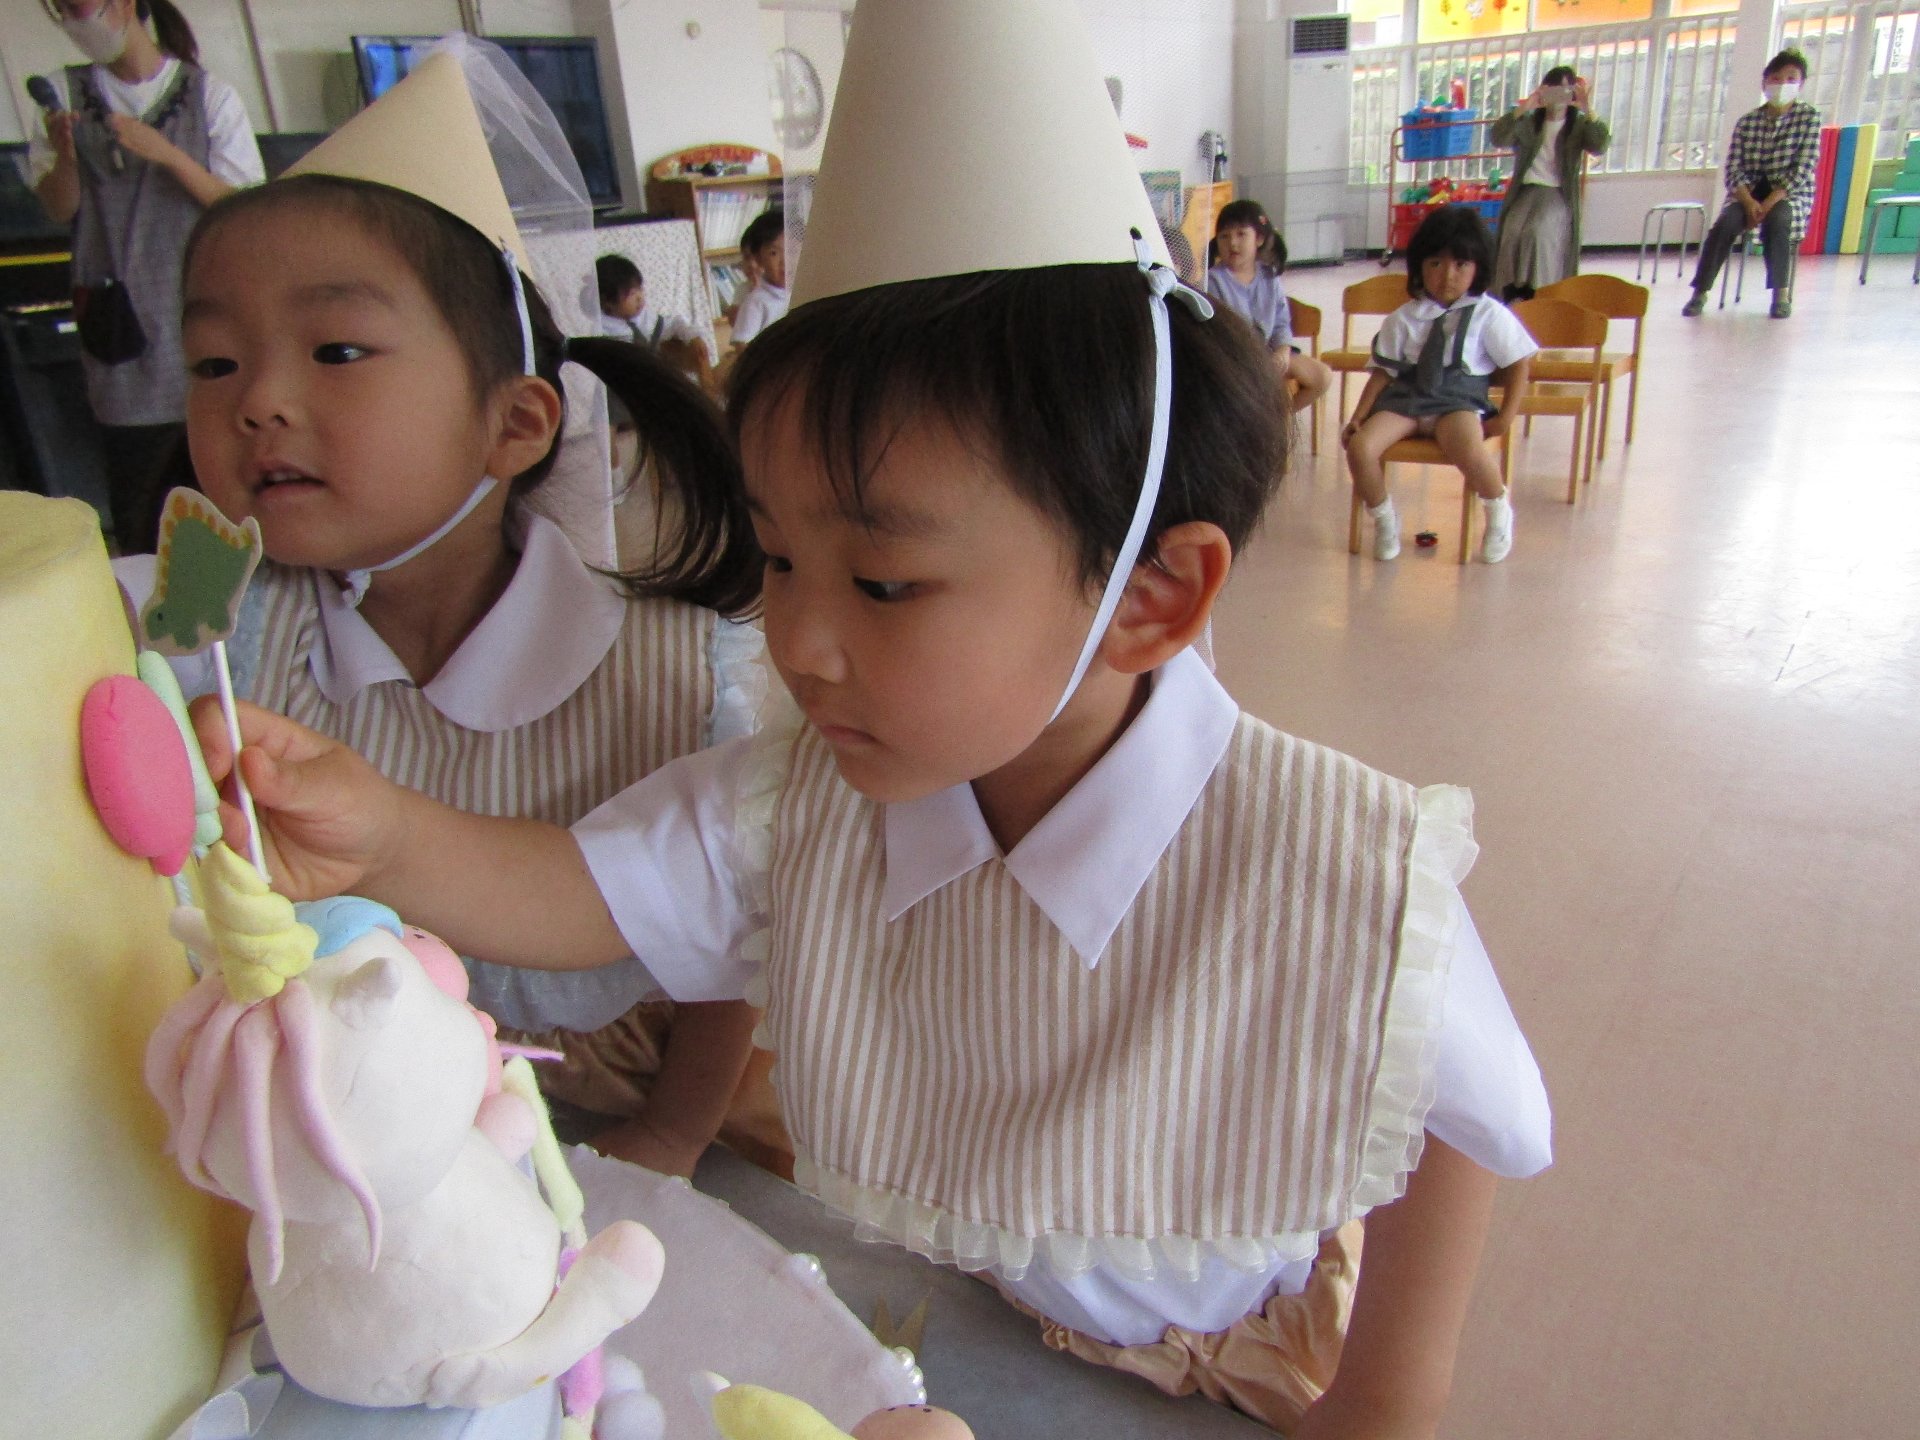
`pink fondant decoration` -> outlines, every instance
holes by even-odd
[[[97,681],[83,700],[80,723],[83,766],[95,810],[114,842],[127,853],[148,860],[161,875],[177,876],[191,848],[195,822],[193,779],[189,759],[177,725],[164,703],[137,677],[116,675]]]

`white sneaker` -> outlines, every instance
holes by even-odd
[[[1499,563],[1511,552],[1513,540],[1513,511],[1510,498],[1504,495],[1496,499],[1481,501],[1485,525],[1480,557],[1483,563]]]
[[[1373,555],[1377,561],[1390,561],[1397,557],[1401,549],[1397,511],[1390,497],[1377,510],[1369,507],[1367,512],[1374,525]]]

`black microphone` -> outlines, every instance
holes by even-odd
[[[64,108],[53,84],[43,75],[33,75],[26,78],[25,87],[28,95],[50,117],[61,112]]]
[[[45,113],[49,118],[64,111],[58,92],[46,76],[34,75],[26,78],[25,87],[29,96]],[[115,174],[124,173],[125,167],[124,153],[118,141],[110,143],[110,162]]]

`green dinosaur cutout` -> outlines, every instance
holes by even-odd
[[[203,496],[191,490],[174,489],[163,510],[154,593],[140,616],[143,638],[157,652],[175,656],[190,655],[230,636],[237,623],[240,599],[262,555],[258,523],[251,517],[236,527]]]

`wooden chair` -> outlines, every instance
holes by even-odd
[[[1382,274],[1347,286],[1342,297],[1342,334],[1340,347],[1317,357],[1339,376],[1340,393],[1337,417],[1342,425],[1347,417],[1346,403],[1348,376],[1367,371],[1372,356],[1371,345],[1355,347],[1352,322],[1356,316],[1387,316],[1409,299],[1404,274]]]
[[[1632,443],[1637,407],[1637,382],[1641,367],[1643,330],[1650,294],[1649,289],[1606,274],[1582,274],[1542,287],[1534,298],[1567,301],[1617,321],[1632,321],[1632,350],[1604,355],[1605,371],[1598,440],[1598,457],[1605,458],[1611,411],[1611,393],[1614,380],[1625,375],[1629,384],[1624,443]],[[1536,357],[1532,375],[1542,381],[1587,383],[1585,357],[1541,355]]]
[[[1517,409],[1528,420],[1537,415],[1561,415],[1574,420],[1566,503],[1574,504],[1582,478],[1591,483],[1601,413],[1604,378],[1604,349],[1609,323],[1607,317],[1562,299],[1537,298],[1513,302],[1512,311],[1544,351],[1560,354],[1585,351],[1578,365],[1562,359],[1551,364],[1564,381],[1531,382]],[[1534,373],[1537,377],[1541,363],[1536,356]]]
[[[1306,341],[1309,355],[1319,359],[1320,353],[1319,342],[1323,327],[1323,314],[1319,308],[1288,296],[1290,328],[1295,341]],[[1313,402],[1310,413],[1310,453],[1316,457],[1319,453],[1322,405],[1324,400],[1323,396]]]
[[[1382,465],[1395,464],[1451,465],[1435,439],[1419,437],[1411,437],[1397,442],[1384,451]],[[1462,474],[1461,521],[1458,561],[1462,566],[1468,563],[1471,549],[1471,536],[1474,493]],[[1361,518],[1363,507],[1357,490],[1352,493],[1350,508],[1349,553],[1356,555],[1361,552]],[[1503,479],[1510,481],[1511,466],[1509,432],[1485,442],[1499,452]]]

